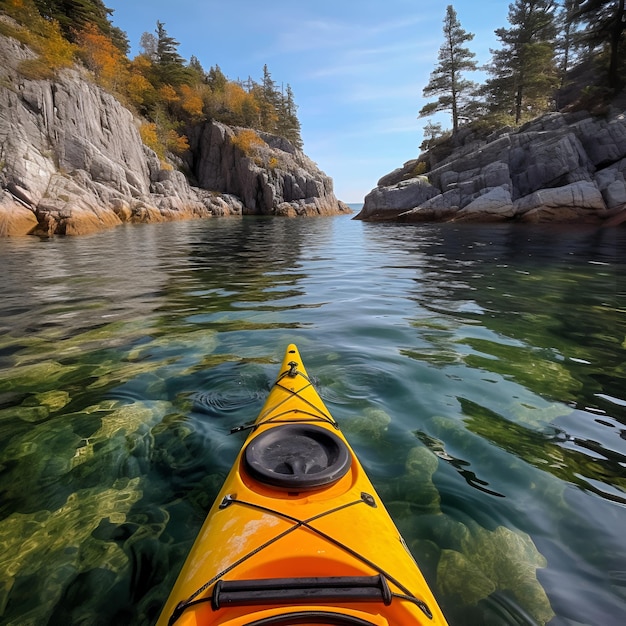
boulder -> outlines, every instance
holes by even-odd
[[[587,156],[581,142],[574,133],[559,129],[553,133],[543,132],[522,133],[514,136],[508,160],[513,187],[513,199],[519,198],[544,188],[565,185],[582,180],[590,180],[595,167]]]
[[[47,192],[38,204],[37,211],[39,226],[34,233],[48,236],[52,234],[79,235],[89,234],[121,224],[121,220],[114,211],[103,207],[96,193],[82,185],[63,175],[54,174],[51,178]]]
[[[600,168],[607,166],[626,157],[626,115],[622,112],[609,119],[601,117],[587,117],[572,125],[572,129],[577,135],[588,157],[595,167]]]
[[[611,166],[597,172],[595,181],[602,195],[608,209],[611,210],[626,204],[626,157]]]
[[[0,190],[0,237],[5,237],[31,234],[38,225],[38,220],[33,210],[24,205],[24,203],[12,196],[8,191]]]
[[[502,187],[495,187],[485,190],[485,192],[456,213],[454,220],[471,221],[478,219],[484,221],[498,221],[510,218],[515,214],[513,203],[509,189],[506,185]]]
[[[524,221],[594,221],[601,218],[601,214],[606,208],[602,195],[594,182],[583,181],[561,187],[541,190],[517,200],[514,204],[514,213]]]
[[[398,183],[389,187],[380,187],[375,189],[366,196],[363,208],[356,219],[386,219],[397,216],[417,206],[440,194],[439,189],[435,188],[425,176],[419,176]]]

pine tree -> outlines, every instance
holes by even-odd
[[[185,60],[179,55],[178,50],[179,42],[169,35],[165,29],[165,25],[157,20],[156,38],[155,63],[158,75],[158,79],[162,83],[176,86],[185,83],[189,83],[192,77],[190,71],[185,66]]]
[[[478,67],[474,60],[475,54],[462,45],[473,39],[474,35],[469,33],[462,29],[456,13],[452,5],[448,5],[444,22],[444,42],[440,48],[438,56],[439,64],[431,74],[429,84],[423,89],[423,95],[427,97],[433,95],[439,96],[437,101],[426,105],[419,111],[419,117],[425,117],[441,111],[450,111],[452,116],[453,132],[457,131],[461,120],[466,117],[467,107],[476,88],[476,84],[462,77],[462,72],[475,71]]]
[[[227,78],[223,73],[220,67],[216,64],[216,65],[211,67],[208,73],[207,82],[212,91],[217,92],[223,92],[227,82]]]
[[[440,123],[434,123],[430,121],[425,125],[423,131],[424,139],[420,147],[421,150],[429,150],[443,134],[442,127]]]
[[[100,32],[112,40],[116,47],[124,54],[128,54],[128,39],[124,32],[110,23],[109,16],[114,12],[105,6],[102,0],[33,0],[41,15],[47,19],[52,19],[58,22],[66,38],[70,41],[75,41],[77,33],[85,29],[88,24],[94,24]]]
[[[256,92],[259,101],[261,129],[268,132],[275,132],[278,119],[277,113],[279,101],[277,89],[275,83],[270,73],[266,63],[263,68],[263,79],[259,89],[253,89],[253,93]]]
[[[560,76],[560,87],[562,87],[568,72],[575,62],[579,45],[579,35],[576,31],[575,25],[572,20],[572,16],[578,0],[562,0],[561,8],[556,18],[557,34],[555,50],[557,55],[558,65]]]
[[[484,91],[491,112],[502,111],[512,114],[517,124],[521,122],[524,112],[529,111],[533,116],[548,109],[553,96],[554,89],[558,84],[558,76],[555,57],[555,46],[556,30],[554,13],[555,3],[551,0],[516,0],[509,8],[508,20],[511,25],[510,29],[500,28],[494,32],[503,45],[500,50],[491,50],[492,56],[489,72],[493,77],[486,82]]]
[[[609,61],[607,70],[609,87],[615,89],[623,85],[626,78],[626,69],[624,65],[624,58],[626,54],[626,19],[625,0],[585,0],[577,3],[579,7],[573,13],[573,18],[576,22],[585,24],[586,28],[582,34],[583,41],[592,49],[600,49],[608,47],[609,53]]]
[[[301,149],[303,144],[300,133],[301,128],[300,123],[296,115],[297,107],[294,100],[294,95],[291,86],[287,83],[286,92],[281,94],[278,113],[278,120],[276,130],[277,134],[284,137],[293,143],[296,148]]]
[[[196,56],[192,55],[188,64],[188,68],[193,76],[194,82],[206,82],[206,73],[200,61]]]

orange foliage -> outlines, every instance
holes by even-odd
[[[128,73],[126,77],[125,92],[131,103],[138,107],[147,106],[153,103],[157,97],[156,91],[149,79],[150,71],[152,67],[152,63],[149,58],[144,55],[138,55],[128,64]]]
[[[77,40],[80,50],[80,55],[88,68],[107,86],[115,88],[126,69],[126,59],[110,39],[100,32],[94,24],[87,24],[83,30],[77,36]]]

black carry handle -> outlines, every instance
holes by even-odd
[[[267,579],[232,581],[219,580],[213,589],[212,606],[215,611],[226,606],[239,606],[265,604],[284,604],[304,602],[312,603],[346,601],[353,602],[381,602],[386,605],[391,604],[392,596],[386,580],[382,575],[370,577],[330,577]]]

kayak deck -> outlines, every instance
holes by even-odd
[[[309,379],[295,344],[288,347],[278,377],[255,423],[242,427],[251,431],[203,526],[165,606],[158,624],[252,626],[271,626],[281,624],[395,625],[424,624],[447,624],[438,604],[363,468]]]

